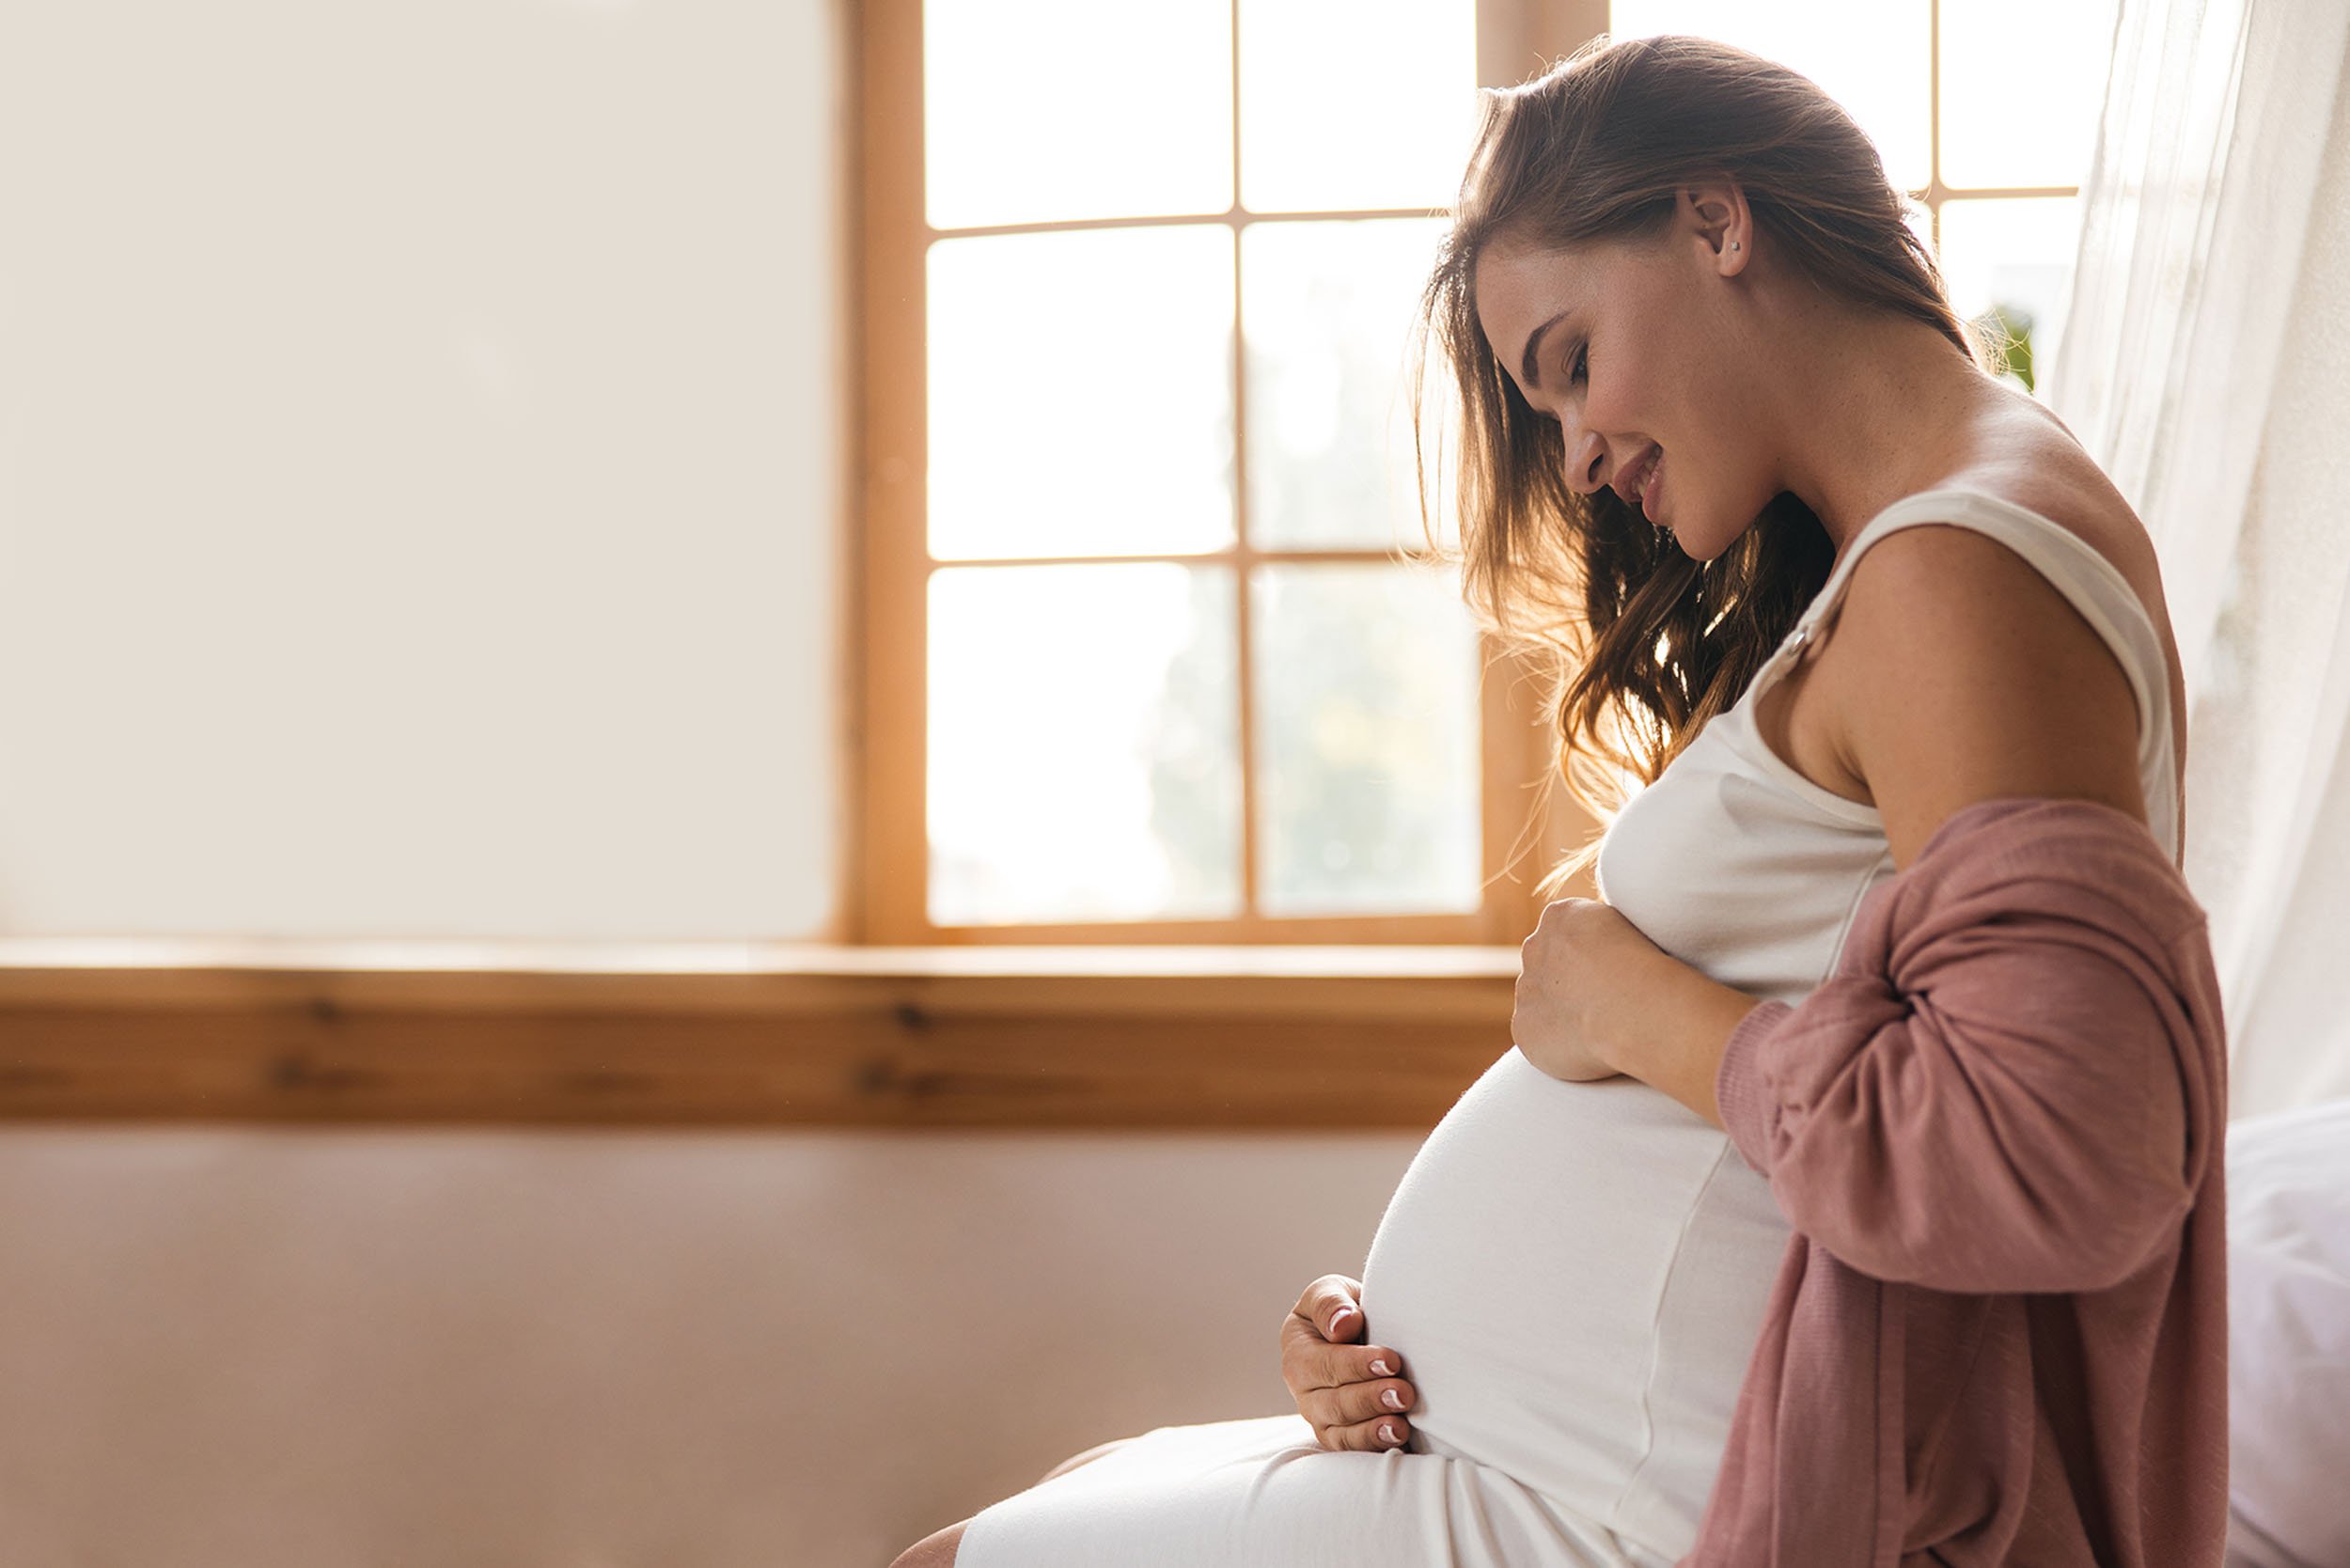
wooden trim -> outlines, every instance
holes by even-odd
[[[857,525],[863,612],[859,839],[854,858],[863,882],[860,941],[909,941],[922,935],[927,848],[923,791],[926,752],[922,703],[926,656],[926,227],[920,174],[923,155],[922,19],[920,0],[862,0],[854,8],[858,27],[859,240],[863,261],[859,307],[864,463]]]
[[[1314,209],[1299,208],[1256,212],[1235,205],[1221,212],[1149,213],[938,228],[928,231],[936,239],[1071,232],[1137,227],[1162,227],[1218,223],[1235,229],[1254,222],[1314,222],[1388,219],[1424,219],[1432,215],[1428,208]]]
[[[834,407],[840,410],[835,456],[833,535],[834,604],[838,609],[832,766],[833,808],[840,830],[833,845],[831,917],[812,936],[825,942],[856,942],[866,928],[864,890],[869,883],[858,856],[866,837],[861,788],[867,631],[859,586],[867,579],[863,559],[862,494],[867,468],[866,419],[859,415],[865,391],[864,172],[864,131],[858,118],[862,43],[854,7],[836,7],[831,11],[835,97],[832,123],[839,129],[840,148],[833,165],[831,215],[835,223],[831,285],[840,305],[833,344]]]
[[[1474,942],[1480,938],[1486,908],[1474,912],[1382,916],[1277,917],[1258,915],[1214,920],[1102,921],[1082,923],[937,927],[941,946],[1214,945],[1226,943],[1412,945]]]
[[[926,559],[927,571],[946,571],[975,567],[995,568],[1063,565],[1170,564],[1197,568],[1221,568],[1332,564],[1413,567],[1425,570],[1444,565],[1434,551],[1374,545],[1261,548],[1240,541],[1204,551],[1019,557],[1000,556]]]
[[[1937,260],[1940,253],[1939,205],[1946,192],[1941,177],[1942,162],[1942,131],[1941,0],[1929,0],[1928,38],[1929,96],[1929,183],[1927,199],[1933,213],[1933,236]]]
[[[306,944],[88,944],[14,941],[0,944],[0,1119],[15,1122],[172,1121],[883,1128],[1386,1128],[1426,1131],[1509,1044],[1517,950],[1489,947],[921,949],[711,944],[617,947]]]
[[[1993,199],[2032,199],[2078,196],[2078,186],[1960,187],[1943,185],[1937,178],[1925,193],[1911,193],[1920,199],[1929,200],[1937,206],[1945,202]]]

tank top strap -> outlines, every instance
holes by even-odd
[[[1904,496],[1881,511],[1859,531],[1790,633],[1751,681],[1745,705],[1787,669],[1835,610],[1859,557],[1878,541],[1904,527],[1932,524],[1964,526],[1991,535],[2020,556],[2057,588],[2110,648],[2123,671],[2138,705],[2140,775],[2156,839],[2175,851],[2177,823],[2174,737],[2170,676],[2161,638],[2138,593],[2111,562],[2074,531],[2028,508],[1972,487],[1946,487]]]

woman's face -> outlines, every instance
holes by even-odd
[[[1775,410],[1759,398],[1745,367],[1760,363],[1752,321],[1738,298],[1753,237],[1742,201],[1732,210],[1684,190],[1670,227],[1660,239],[1597,243],[1557,253],[1496,243],[1478,260],[1475,283],[1478,313],[1488,343],[1532,409],[1560,424],[1567,481],[1584,494],[1612,486],[1637,512],[1645,493],[1650,522],[1669,528],[1684,556],[1707,561],[1727,549],[1781,489],[1770,424]]]

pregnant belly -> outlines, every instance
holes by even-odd
[[[1370,1338],[1397,1349],[1420,1397],[1413,1447],[1490,1463],[1568,1507],[1663,1547],[1679,1532],[1626,1497],[1637,1475],[1693,1533],[1789,1231],[1763,1184],[1717,1128],[1661,1092],[1626,1076],[1574,1085],[1544,1075],[1513,1047],[1486,1072],[1431,1134],[1392,1196],[1364,1266],[1364,1305]]]

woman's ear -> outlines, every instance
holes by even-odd
[[[1682,224],[1703,251],[1702,259],[1720,275],[1731,276],[1742,272],[1752,251],[1753,227],[1743,189],[1733,180],[1725,177],[1683,187],[1675,201]]]

